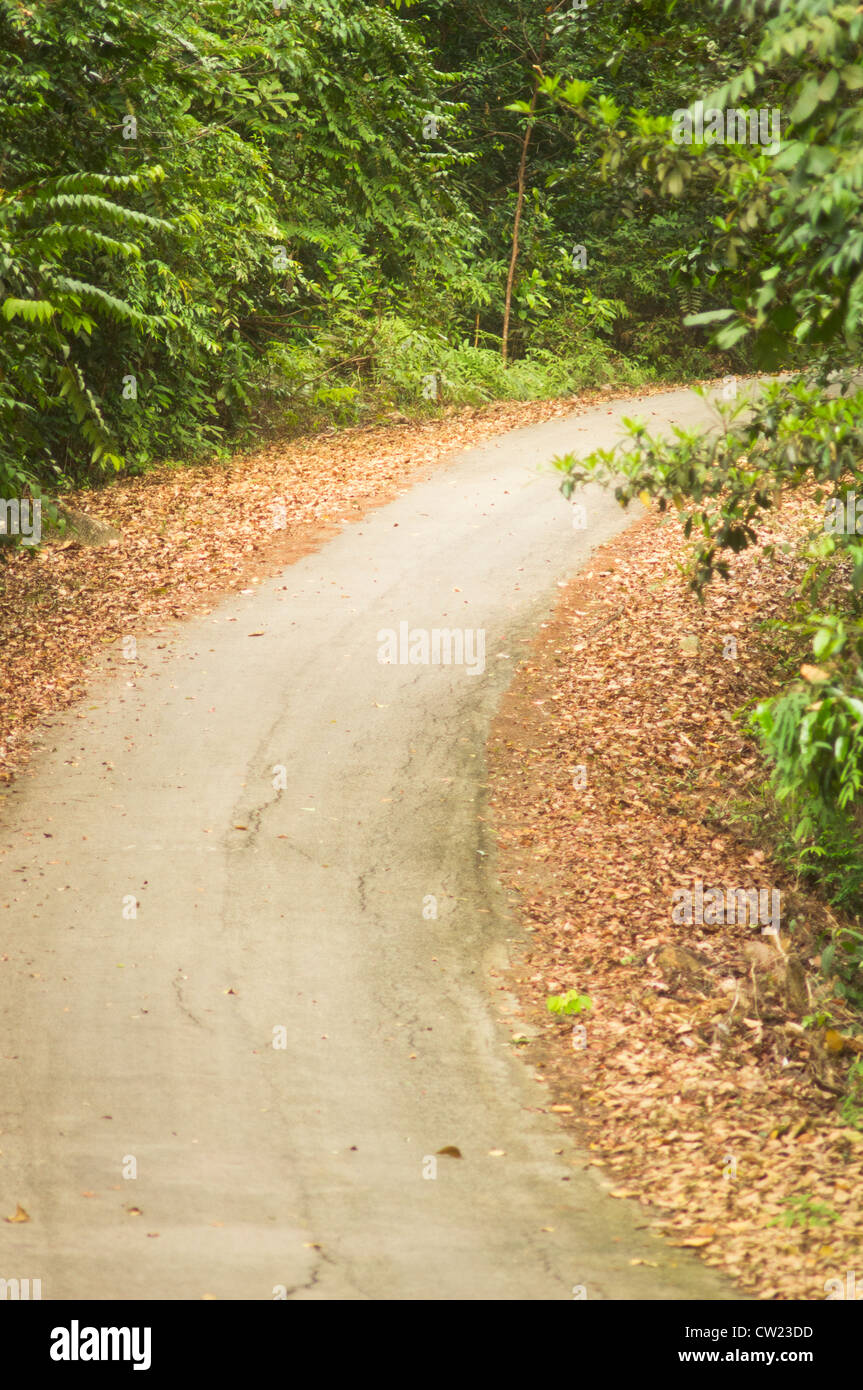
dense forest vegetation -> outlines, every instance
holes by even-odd
[[[3,84],[0,96],[0,495],[54,494],[165,458],[214,452],[254,427],[304,428],[321,418],[341,424],[495,398],[564,395],[584,386],[786,369],[795,377],[768,390],[751,419],[732,418],[721,434],[662,443],[635,426],[629,454],[563,463],[568,488],[593,471],[615,479],[622,499],[645,494],[680,510],[696,542],[694,584],[704,587],[732,553],[755,541],[757,519],[787,487],[813,486],[851,512],[861,479],[863,411],[853,388],[863,314],[863,16],[856,6],[823,0],[732,0],[703,6],[675,0],[556,0],[421,0],[209,0],[191,8],[172,0],[0,1]],[[816,862],[838,900],[858,910],[863,889],[863,540],[854,525],[813,531],[808,585],[790,639],[786,689],[753,713],[804,863]],[[776,114],[782,125],[779,147],[735,133],[676,139],[675,113],[701,100],[707,107]],[[863,934],[847,932],[836,945],[851,977],[863,960]],[[795,673],[811,642],[806,678]]]
[[[3,57],[1,243],[3,299],[0,481],[53,487],[211,446],[250,421],[300,422],[322,413],[350,422],[381,408],[561,393],[585,384],[713,374],[719,361],[699,329],[681,329],[681,310],[712,305],[708,219],[719,198],[676,199],[639,174],[602,179],[603,130],[540,92],[542,76],[588,75],[605,101],[652,113],[648,121],[729,74],[748,49],[739,15],[705,26],[694,7],[676,6],[671,28],[665,2],[588,9],[566,0],[545,7],[521,0],[467,6],[443,0],[400,6],[363,0],[295,0],[272,9],[260,0],[214,0],[196,7],[146,0],[133,10],[118,0],[62,0],[30,7],[1,0],[0,33]]]

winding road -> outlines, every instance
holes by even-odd
[[[655,426],[708,424],[713,414],[691,391],[673,391],[512,432],[460,456],[260,587],[161,637],[142,639],[128,679],[101,680],[83,705],[53,720],[37,758],[6,800],[0,832],[0,1151],[0,1216],[24,1207],[30,1222],[0,1225],[0,1276],[42,1279],[42,1298],[495,1300],[737,1298],[720,1275],[648,1233],[644,1207],[607,1196],[609,1184],[546,1113],[530,1070],[511,1044],[514,1014],[489,977],[520,933],[495,877],[493,843],[484,816],[485,738],[500,697],[563,581],[630,519],[596,486],[580,494],[588,525],[575,530],[549,458],[614,442],[625,414],[643,415]],[[439,629],[485,632],[484,660],[469,664],[401,664],[398,634]]]

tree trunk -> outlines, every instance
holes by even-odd
[[[521,152],[518,175],[516,211],[514,221],[511,255],[506,288],[502,340],[502,357],[504,365],[508,365],[508,351],[509,329],[513,285],[519,249],[519,230],[524,200],[526,167],[528,147],[532,131],[532,119],[537,97],[537,86],[535,86],[531,97],[529,115]]]

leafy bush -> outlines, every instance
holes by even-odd
[[[572,989],[562,994],[549,996],[546,1002],[547,1010],[553,1013],[563,1015],[571,1015],[589,1011],[592,1007],[592,1002],[589,996],[580,994],[577,990]]]

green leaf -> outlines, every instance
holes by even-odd
[[[56,312],[55,307],[50,301],[10,297],[5,300],[0,308],[0,312],[8,322],[17,317],[29,322],[48,322]]]
[[[819,103],[819,81],[817,77],[808,80],[803,87],[790,114],[791,123],[798,124],[803,123],[812,115]]]

